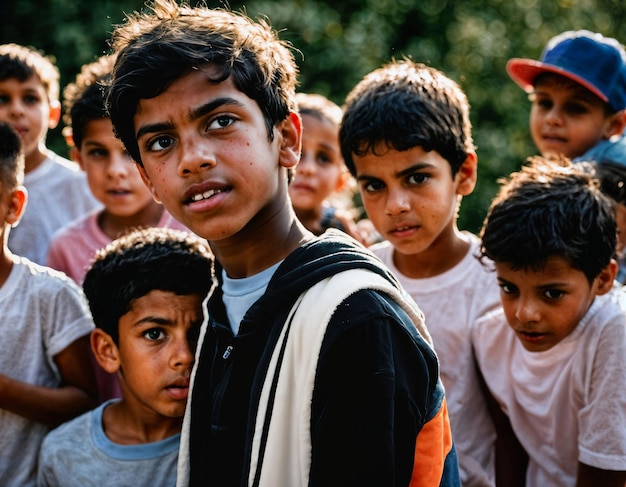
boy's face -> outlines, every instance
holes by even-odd
[[[183,416],[188,393],[191,369],[194,361],[194,352],[202,318],[202,295],[177,295],[171,292],[153,290],[148,294],[135,300],[130,310],[119,319],[119,345],[117,349],[117,363],[121,372],[122,389],[125,401],[135,406],[138,410],[159,416],[174,418]]]
[[[49,103],[44,86],[36,75],[32,76],[23,82],[13,78],[0,80],[0,120],[9,123],[21,137],[25,154],[27,158],[39,149],[44,142],[48,129],[56,127],[60,116],[60,107],[57,102]]]
[[[531,96],[530,129],[534,143],[543,156],[557,155],[562,154],[569,158],[574,158],[582,155],[603,139],[607,139],[621,131],[618,115],[607,116],[605,112],[605,104],[595,95],[580,85],[559,75],[545,74],[540,77]]]
[[[425,152],[421,147],[417,146],[405,151],[377,148],[375,154],[370,152],[362,156],[353,155],[357,178],[362,200],[368,216],[383,239],[388,240],[399,254],[410,255],[420,254],[434,248],[441,248],[453,238],[459,197],[470,194],[474,187],[476,179],[476,154],[470,154],[453,179],[449,162],[435,151]]]
[[[247,234],[257,236],[253,229],[290,210],[287,189],[286,168],[294,166],[298,162],[300,146],[300,132],[299,117],[293,114],[273,128],[274,138],[270,141],[262,112],[257,103],[235,87],[231,78],[217,84],[208,80],[207,73],[214,74],[215,68],[208,65],[177,80],[157,97],[140,100],[134,122],[143,166],[140,170],[155,199],[159,200],[172,215],[195,233],[211,241],[226,239],[246,229],[253,230]]]
[[[613,262],[594,279],[591,285],[583,272],[573,268],[563,257],[550,257],[547,262],[545,268],[539,271],[527,270],[513,270],[509,264],[495,262],[503,309],[509,324],[525,349],[532,352],[545,351],[557,345],[575,329],[591,305],[596,295],[604,294],[611,289],[615,272]]]
[[[318,210],[329,196],[342,189],[348,176],[340,151],[337,128],[328,121],[320,119],[310,114],[302,114],[302,120],[303,130],[301,158],[296,167],[295,174],[289,186],[289,193],[294,207],[303,210]]]
[[[154,203],[150,192],[143,182],[134,161],[129,155],[121,141],[114,136],[112,124],[109,118],[87,121],[84,137],[80,148],[74,147],[73,156],[79,163],[86,173],[90,188],[95,197],[105,206],[107,212],[118,217],[131,217],[138,214],[149,205]]]

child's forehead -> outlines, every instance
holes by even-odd
[[[562,92],[573,98],[591,101],[602,104],[605,104],[601,99],[585,87],[571,79],[554,73],[544,73],[537,78],[534,84],[534,89],[535,93],[542,92]]]
[[[553,254],[544,259],[538,260],[534,263],[524,267],[517,267],[507,262],[499,261],[494,262],[495,267],[499,278],[507,280],[512,279],[519,280],[523,282],[535,281],[558,281],[562,279],[567,278],[573,273],[581,273],[583,272],[573,267],[571,263],[563,255]]]
[[[39,76],[35,73],[34,73],[25,78],[11,76],[1,79],[0,80],[0,90],[13,90],[17,89],[26,92],[37,92],[43,95],[47,96],[49,87],[45,85]]]

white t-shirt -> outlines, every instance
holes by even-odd
[[[451,269],[437,276],[417,279],[404,276],[396,267],[393,261],[393,247],[387,240],[370,248],[389,268],[424,313],[426,326],[431,334],[440,363],[440,375],[446,391],[446,398],[453,437],[457,451],[461,476],[464,487],[493,486],[495,482],[494,451],[495,431],[479,386],[470,337],[470,325],[481,316],[500,304],[499,289],[495,272],[485,266],[478,260],[479,242],[475,236],[467,232],[461,233],[470,242],[470,249],[464,259]]]
[[[508,324],[502,310],[497,310],[477,322],[471,331],[477,359],[489,389],[509,418],[516,435],[529,455],[526,485],[530,487],[561,487],[576,486],[577,462],[605,470],[626,470],[626,295],[623,288],[614,288],[609,294],[596,297],[593,304],[573,332],[552,348],[543,352],[530,352],[525,350]]]
[[[90,191],[85,174],[77,165],[51,152],[48,158],[34,170],[25,175],[24,184],[28,192],[28,201],[23,215],[18,225],[12,229],[9,235],[9,247],[13,253],[25,257],[34,262],[44,266],[51,238],[55,231],[65,225],[100,205]]]
[[[131,445],[114,444],[106,435],[102,425],[102,411],[113,401],[109,401],[97,408],[82,415],[50,432],[42,444],[39,466],[38,487],[78,487],[127,486],[166,487],[175,485],[180,433],[157,442]]]
[[[89,309],[80,289],[67,277],[59,272],[36,265],[23,258],[14,257],[14,264],[7,280],[0,288],[0,320],[1,334],[0,373],[23,382],[53,388],[59,386],[61,379],[53,358],[79,338],[90,333],[93,328]],[[0,408],[0,481],[2,485],[23,487],[35,485],[38,452],[42,441],[49,428],[45,425],[33,422]]]

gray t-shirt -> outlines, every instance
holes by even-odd
[[[38,486],[42,487],[46,486],[73,487],[119,487],[126,486],[130,487],[145,486],[155,487],[176,486],[176,468],[180,438],[180,433],[158,442],[133,445],[120,445],[109,440],[102,427],[102,415],[104,408],[118,399],[113,399],[50,432],[44,440],[39,457]]]
[[[14,264],[6,281],[0,288],[0,330],[1,334],[0,373],[19,381],[44,387],[57,388],[62,381],[54,358],[76,340],[90,333],[93,328],[93,324],[87,303],[81,291],[71,279],[57,271],[33,264],[26,259],[12,256]],[[4,409],[0,409],[0,485],[26,487],[35,485],[38,452],[42,441],[49,428]]]

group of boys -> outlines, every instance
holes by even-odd
[[[530,132],[541,154],[509,177],[492,203],[479,237],[457,229],[458,206],[476,185],[477,161],[466,96],[456,83],[436,69],[406,59],[390,63],[365,76],[346,98],[339,136],[343,159],[357,182],[366,213],[384,241],[368,250],[338,230],[315,236],[297,220],[288,195],[289,173],[300,160],[302,127],[295,100],[297,69],[290,48],[267,24],[230,11],[177,5],[173,0],[159,0],[150,11],[133,13],[113,32],[114,63],[106,89],[107,110],[97,117],[109,137],[115,129],[117,147],[129,154],[152,198],[183,226],[203,238],[169,229],[140,230],[109,243],[88,265],[82,291],[67,277],[12,254],[6,240],[26,205],[22,166],[33,151],[15,113],[35,102],[47,121],[55,103],[38,71],[21,77],[0,75],[0,118],[19,132],[0,124],[0,190],[3,244],[0,253],[0,308],[24,325],[0,357],[0,446],[0,475],[20,485],[107,485],[165,485],[342,486],[349,485],[444,486],[624,486],[626,471],[626,293],[615,283],[618,199],[596,180],[602,165],[569,162],[620,135],[626,124],[626,53],[616,41],[584,31],[564,33],[549,43],[540,61],[513,59],[508,65],[510,76],[531,94]],[[88,335],[96,362],[108,373],[120,377],[121,395],[94,408],[95,388],[88,364]],[[124,220],[103,201],[108,220],[118,224]],[[88,137],[72,117],[75,143]],[[22,424],[9,443],[4,431]],[[28,369],[35,375],[10,376]]]

